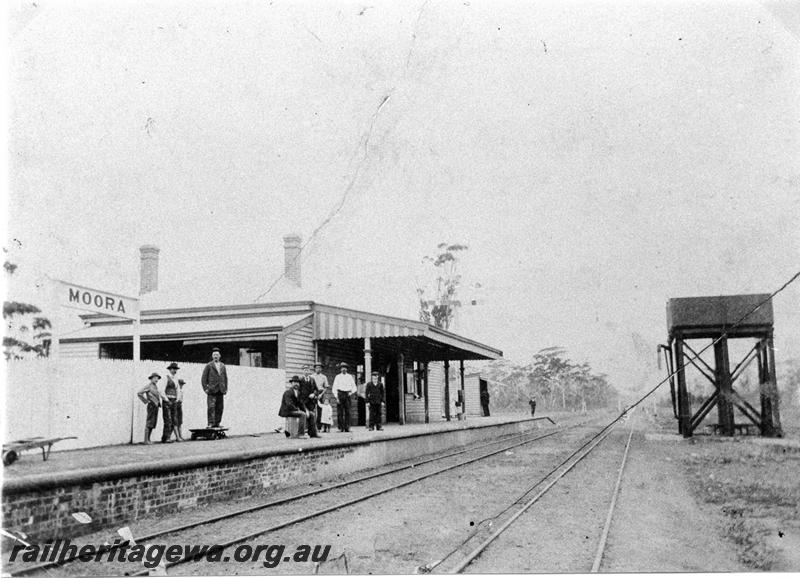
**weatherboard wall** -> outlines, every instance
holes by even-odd
[[[315,355],[315,348],[313,338],[313,319],[310,317],[297,327],[288,331],[283,335],[284,345],[284,368],[287,376],[298,375],[302,375],[302,369],[303,365],[312,365],[316,362]]]
[[[99,355],[99,342],[77,342],[75,343],[59,343],[58,356],[65,359],[98,359]]]

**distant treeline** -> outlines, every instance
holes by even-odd
[[[606,375],[594,373],[588,363],[576,363],[567,358],[564,349],[559,347],[549,347],[533,355],[532,361],[525,365],[519,365],[504,359],[493,361],[481,370],[482,377],[488,379],[492,408],[498,410],[518,410],[529,411],[528,401],[532,398],[536,399],[538,408],[553,410],[582,411],[605,407],[616,403],[618,392],[608,383]]]

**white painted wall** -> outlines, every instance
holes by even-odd
[[[90,359],[38,359],[6,363],[6,403],[3,433],[5,441],[39,436],[46,437],[78,436],[78,440],[66,440],[53,447],[59,450],[129,443],[133,433],[133,441],[140,442],[143,438],[145,407],[134,395],[147,383],[147,376],[154,371],[166,377],[166,362],[141,361],[135,375],[133,362],[128,360]],[[229,436],[265,432],[284,424],[277,414],[284,389],[285,374],[283,370],[228,365],[229,391],[225,397],[224,426],[230,427]],[[206,397],[199,383],[204,364],[182,363],[177,376],[187,382],[184,388],[184,435],[188,438],[188,428],[206,426]],[[151,439],[159,441],[163,424],[160,414],[158,426]]]

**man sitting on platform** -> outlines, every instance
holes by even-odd
[[[299,431],[304,431],[306,422],[306,409],[301,407],[297,388],[300,382],[299,377],[295,375],[289,381],[283,394],[279,414],[280,417],[289,418],[291,417],[299,419]],[[287,428],[284,432],[287,438],[291,436],[290,432]],[[301,437],[309,437],[305,435]]]

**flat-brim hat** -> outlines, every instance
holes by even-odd
[[[341,362],[338,366],[340,368],[349,368],[349,364],[345,362]]]
[[[180,369],[180,368],[176,362],[173,362],[167,366],[167,369]]]
[[[289,383],[300,383],[300,379],[299,376],[295,375],[290,378]]]
[[[153,374],[152,372],[148,378],[148,379],[152,379],[154,377],[161,379],[161,376],[157,373],[154,372]]]

